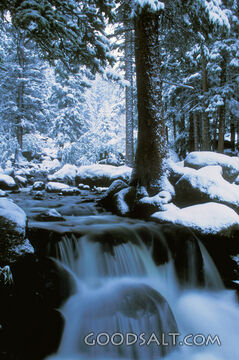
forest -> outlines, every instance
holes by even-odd
[[[62,162],[83,165],[94,163],[112,156],[119,162],[123,161],[132,166],[137,142],[137,96],[135,54],[135,35],[133,19],[131,15],[130,2],[124,1],[108,6],[109,18],[105,20],[100,13],[95,25],[89,26],[89,22],[96,10],[89,0],[82,5],[82,14],[76,14],[74,21],[80,16],[86,19],[79,29],[70,21],[78,2],[64,2],[55,14],[48,13],[47,1],[44,9],[44,2],[24,1],[18,8],[12,22],[11,7],[2,12],[0,58],[1,108],[0,106],[1,156],[0,161],[3,168],[9,159],[14,160],[17,150],[34,154],[41,153],[48,137]],[[150,29],[157,35],[154,52],[151,57],[155,63],[157,80],[157,107],[165,132],[165,136],[168,147],[172,149],[183,159],[187,153],[196,150],[205,150],[237,152],[239,102],[238,95],[238,74],[239,64],[238,41],[238,1],[193,2],[185,6],[178,1],[170,1],[165,4],[165,8],[158,16],[157,29]],[[76,46],[82,47],[82,53],[76,55]],[[97,39],[92,37],[97,30]],[[79,41],[73,50],[74,41]],[[147,94],[138,94],[143,97]],[[145,51],[147,45],[144,41]]]
[[[0,311],[0,360],[234,360],[239,358],[238,336],[239,330],[239,24],[239,0],[1,0],[0,5]]]

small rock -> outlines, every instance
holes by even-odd
[[[6,191],[1,190],[0,191],[0,197],[5,197],[9,195],[5,192]]]
[[[50,193],[57,193],[62,192],[63,188],[64,190],[66,189],[70,189],[72,188],[68,185],[62,183],[54,182],[50,182],[48,183],[47,183],[46,187],[46,191]]]
[[[44,198],[44,193],[42,191],[38,191],[34,194],[33,199],[36,200],[43,200]]]
[[[50,209],[48,210],[43,212],[37,215],[35,218],[38,221],[60,221],[65,220],[63,216],[55,209]]]

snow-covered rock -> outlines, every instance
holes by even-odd
[[[41,221],[60,221],[64,220],[64,217],[55,209],[50,209],[38,214],[35,218],[36,220]]]
[[[199,232],[202,234],[206,234],[221,235],[229,236],[233,230],[239,230],[239,217],[235,211],[228,207],[224,205],[210,202],[204,204],[196,205],[180,209],[175,206],[171,206],[168,210],[154,213],[151,217],[151,219],[161,223],[169,223],[186,226]]]
[[[24,186],[23,187],[27,186],[27,184],[28,180],[24,177],[17,175],[16,174],[15,179],[16,183],[20,186]]]
[[[226,155],[208,151],[203,151],[201,152],[193,152],[188,154],[185,160],[185,166],[190,167],[195,169],[199,169],[206,166],[213,166],[218,165],[222,167],[223,171],[223,177],[227,180],[231,182],[233,182],[239,174],[239,158],[237,157],[231,157]]]
[[[38,181],[34,182],[34,183],[32,187],[32,190],[38,191],[46,189],[45,188],[45,183],[42,181]]]
[[[48,179],[49,181],[53,181],[65,183],[69,185],[75,185],[75,179],[78,172],[78,168],[74,165],[69,164],[65,164],[63,167],[53,174],[52,175],[48,175]]]
[[[80,189],[79,189],[75,187],[72,187],[68,189],[62,189],[61,192],[63,196],[72,196],[81,194],[81,193]]]
[[[239,211],[239,186],[228,182],[222,177],[222,168],[219,166],[208,166],[195,171],[184,176],[175,184],[176,196],[176,203],[181,206],[186,206],[196,204],[203,202],[212,201],[218,202],[230,206]]]
[[[18,187],[15,181],[11,176],[4,174],[0,174],[0,189],[3,190],[13,190],[18,188]]]
[[[90,190],[90,186],[88,185],[82,184],[78,184],[78,188],[81,190]]]
[[[184,167],[182,162],[178,163],[174,163],[173,161],[169,161],[168,163],[169,179],[170,183],[174,184],[172,186],[176,184],[176,183],[181,177],[185,175],[194,173],[195,171],[196,170],[188,167]]]
[[[78,169],[78,173],[76,177],[76,184],[82,183],[88,185],[92,187],[94,186],[101,187],[109,187],[115,180],[119,179],[127,182],[130,178],[132,169],[126,166],[117,167],[109,165],[103,165],[97,164],[95,165],[82,166]]]
[[[0,190],[0,197],[4,197],[8,196],[7,192],[6,192],[2,190]]]
[[[46,191],[50,193],[55,193],[60,192],[64,189],[70,189],[70,186],[66,184],[55,182],[50,182],[46,184]]]
[[[36,192],[33,197],[34,200],[43,200],[44,198],[44,192],[42,191],[36,191]]]
[[[1,230],[0,235],[0,259],[1,263],[7,264],[13,261],[18,257],[26,253],[30,253],[35,252],[27,239],[25,239],[26,224],[27,218],[25,212],[17,205],[9,199],[5,198],[0,198],[0,226]]]

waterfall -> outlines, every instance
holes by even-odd
[[[105,215],[88,217],[82,220],[79,233],[66,236],[56,246],[56,256],[61,263],[72,272],[77,283],[77,291],[65,304],[61,310],[65,319],[65,327],[60,347],[57,354],[49,359],[56,360],[104,359],[113,360],[157,360],[163,357],[168,360],[234,360],[239,357],[236,339],[239,332],[239,312],[233,292],[225,290],[216,267],[206,249],[196,238],[187,245],[185,262],[188,268],[188,275],[183,283],[180,277],[172,246],[168,246],[159,225]],[[199,287],[197,276],[198,271],[197,267],[199,254],[202,262],[202,269],[204,280],[204,286]],[[211,345],[193,343],[194,338],[202,343],[209,336],[214,337],[218,336],[218,341]],[[190,344],[184,344],[184,338],[191,334],[195,336],[190,338]],[[178,334],[177,346],[173,342],[172,334]],[[154,258],[156,247],[157,251],[157,266]],[[134,345],[128,344],[135,341]]]

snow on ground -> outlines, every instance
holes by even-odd
[[[25,212],[17,205],[11,200],[6,198],[0,198],[0,223],[1,227],[6,225],[10,225],[11,228],[15,231],[20,234],[25,234],[25,230],[27,218]]]
[[[188,227],[198,231],[203,234],[220,234],[229,235],[231,231],[235,229],[239,229],[239,217],[235,211],[225,205],[210,202],[204,204],[196,205],[180,209],[174,206],[169,207],[168,210],[154,213],[151,217],[152,220],[158,221],[164,223],[171,223]]]
[[[202,200],[207,200],[218,201],[225,204],[234,206],[239,209],[239,186],[228,182],[222,177],[222,168],[219,166],[208,166],[183,176],[175,185],[176,194],[181,203],[184,199],[187,203],[191,201],[191,204],[198,202],[200,196]],[[194,193],[196,189],[197,193]]]
[[[73,184],[75,181],[76,176],[78,172],[78,168],[74,165],[69,164],[65,164],[63,167],[53,174],[52,175],[48,175],[48,180],[51,181],[64,182]]]
[[[59,160],[55,159],[53,160],[44,160],[41,164],[40,168],[42,169],[40,170],[49,171],[54,171],[60,168],[61,164],[60,164]]]
[[[206,166],[211,166],[218,165],[222,167],[223,169],[223,173],[226,179],[232,181],[234,181],[237,176],[238,174],[239,176],[239,158],[237,157],[231,157],[226,155],[208,151],[202,151],[200,152],[192,152],[188,154],[184,162],[186,167],[191,167],[195,169],[199,169]]]

